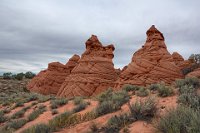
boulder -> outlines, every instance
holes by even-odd
[[[67,76],[58,93],[57,96],[63,97],[84,96],[88,96],[95,95],[109,88],[114,86],[114,80],[115,82],[118,76],[117,74],[118,72],[114,69],[114,65],[112,61],[112,60],[114,56],[113,52],[115,48],[114,47],[113,45],[103,46],[96,36],[92,34],[91,38],[88,39],[85,44],[86,46],[86,50],[82,55],[80,60],[79,61],[78,65],[74,68],[69,76]]]
[[[69,59],[68,63],[65,64],[65,65],[58,62],[53,62],[48,64],[48,68],[47,69],[42,71],[37,75],[28,83],[27,87],[30,91],[40,93],[45,95],[54,94],[56,95],[58,91],[65,79],[71,72],[73,68],[77,65],[78,61],[81,58],[77,55],[74,55],[73,57]]]
[[[172,55],[168,52],[163,34],[152,25],[148,31],[146,32],[147,38],[145,43],[142,47],[142,48],[137,51],[133,54],[132,61],[133,62],[129,63],[127,67],[124,67],[121,73],[119,78],[116,82],[115,88],[119,88],[125,84],[130,84],[144,86],[155,83],[162,82],[160,81],[167,83],[165,84],[169,84],[171,83],[175,80],[183,77],[182,73],[180,69],[176,64]],[[180,56],[176,54],[176,56],[177,62],[185,60]]]
[[[187,74],[186,77],[195,77],[200,78],[200,68],[196,69],[193,71]]]

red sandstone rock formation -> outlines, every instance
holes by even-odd
[[[124,69],[120,75],[120,77],[116,83],[116,87],[118,88],[125,84],[142,85],[146,85],[163,81],[168,84],[178,78],[183,78],[183,76],[181,72],[179,67],[176,65],[174,60],[172,56],[168,51],[164,41],[164,37],[162,33],[156,29],[154,25],[145,33],[147,34],[147,38],[146,43],[142,46],[143,47],[136,52],[135,52],[132,58],[132,62],[125,68]],[[177,56],[177,61],[183,61],[183,59],[179,56]]]
[[[175,52],[172,54],[172,56],[176,65],[182,70],[182,69],[191,67],[192,63],[192,62],[188,60],[184,60],[184,59],[179,53]]]
[[[81,58],[77,55],[75,55],[70,59],[66,65],[64,65],[58,62],[54,62],[50,63],[49,62],[48,69],[42,71],[35,77],[30,81],[27,87],[30,91],[36,92],[47,95],[50,94],[57,94],[58,91],[65,79],[71,72],[73,68],[77,65],[78,61]]]
[[[200,78],[200,68],[196,69],[193,71],[187,74],[186,77],[195,77]]]
[[[63,97],[84,96],[89,96],[100,93],[109,87],[111,87],[114,85],[114,81],[118,78],[115,68],[114,70],[114,65],[112,61],[114,54],[113,56],[114,47],[113,45],[103,46],[96,36],[92,34],[92,37],[86,41],[86,50],[82,55],[77,66],[73,69],[71,74],[67,77],[66,78],[57,95]]]

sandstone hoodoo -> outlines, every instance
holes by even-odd
[[[168,51],[166,45],[164,41],[165,41],[163,34],[158,30],[156,29],[154,25],[146,32],[147,36],[147,39],[143,47],[133,54],[132,61],[120,75],[120,76],[116,83],[116,87],[118,88],[125,84],[142,85],[142,86],[154,83],[157,83],[162,81],[168,84],[169,84],[173,81],[179,78],[184,78],[180,69],[175,63],[174,59],[170,53]],[[179,56],[177,56],[177,62],[179,61],[183,61],[183,59]]]
[[[47,69],[42,71],[35,77],[30,81],[27,87],[30,91],[36,92],[47,95],[50,94],[57,94],[58,91],[65,79],[71,72],[73,68],[77,65],[78,61],[81,58],[77,55],[75,55],[71,58],[70,58],[68,62],[64,65],[58,62],[54,62],[50,63],[49,64]]]
[[[92,35],[86,42],[86,50],[82,55],[77,66],[73,69],[70,75],[66,77],[66,78],[57,95],[63,97],[84,96],[89,96],[100,93],[101,92],[109,88],[114,86],[114,81],[116,81],[117,77],[117,73],[114,67],[112,60],[114,56],[113,51],[114,51],[114,47],[113,45],[103,46],[96,36]]]

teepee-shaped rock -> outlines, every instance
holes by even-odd
[[[63,97],[84,96],[89,96],[100,93],[109,87],[113,87],[114,86],[114,82],[117,78],[118,77],[115,68],[114,70],[114,65],[112,61],[114,54],[113,56],[114,47],[113,45],[103,46],[99,41],[97,37],[98,36],[92,35],[86,42],[86,50],[82,55],[77,66],[73,69],[71,74],[67,77],[66,78],[57,95]]]
[[[132,61],[120,75],[120,77],[116,83],[116,87],[118,88],[125,84],[141,85],[144,86],[149,84],[156,83],[163,81],[168,84],[177,79],[183,77],[182,72],[181,72],[179,67],[176,65],[172,56],[168,51],[166,45],[164,41],[164,37],[162,33],[156,29],[154,25],[145,33],[147,34],[147,38],[146,43],[142,46],[143,47],[136,52],[135,52],[132,58]]]
[[[47,95],[50,94],[57,94],[58,91],[65,79],[71,72],[73,68],[77,65],[77,63],[80,58],[78,55],[75,55],[71,58],[70,58],[66,65],[64,65],[58,62],[53,62],[48,64],[48,68],[47,69],[42,71],[36,76],[31,80],[27,86],[27,88],[31,91],[36,92]]]

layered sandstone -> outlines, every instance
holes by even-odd
[[[92,35],[86,42],[86,50],[82,55],[77,66],[73,69],[70,75],[66,77],[66,78],[57,95],[63,97],[84,96],[90,96],[96,94],[97,94],[114,85],[114,81],[116,80],[118,76],[113,64],[112,60],[114,56],[113,51],[114,51],[114,47],[113,45],[103,46],[96,36]]]
[[[200,78],[200,68],[196,69],[193,71],[187,74],[186,77],[195,77]]]
[[[176,65],[182,70],[185,68],[188,68],[192,66],[190,65],[194,64],[189,60],[184,60],[184,59],[179,53],[175,52],[172,54],[172,56]]]
[[[117,81],[116,83],[116,87],[118,88],[125,84],[129,84],[145,86],[146,85],[156,83],[163,81],[168,84],[179,78],[184,78],[180,69],[175,63],[174,59],[170,53],[168,51],[166,45],[164,41],[165,41],[163,34],[158,30],[156,29],[154,25],[146,32],[147,36],[147,39],[145,43],[142,47],[142,48],[135,52],[132,58],[132,62],[125,68],[123,70],[120,75],[120,77]],[[182,61],[184,60],[179,56],[177,56],[177,62]]]
[[[69,59],[69,61],[65,65],[58,62],[53,62],[48,64],[48,68],[47,69],[42,71],[30,81],[27,87],[30,91],[36,92],[47,95],[50,94],[57,94],[58,91],[65,79],[71,72],[73,68],[77,65],[78,61],[81,58],[77,55],[74,55],[73,57]]]

